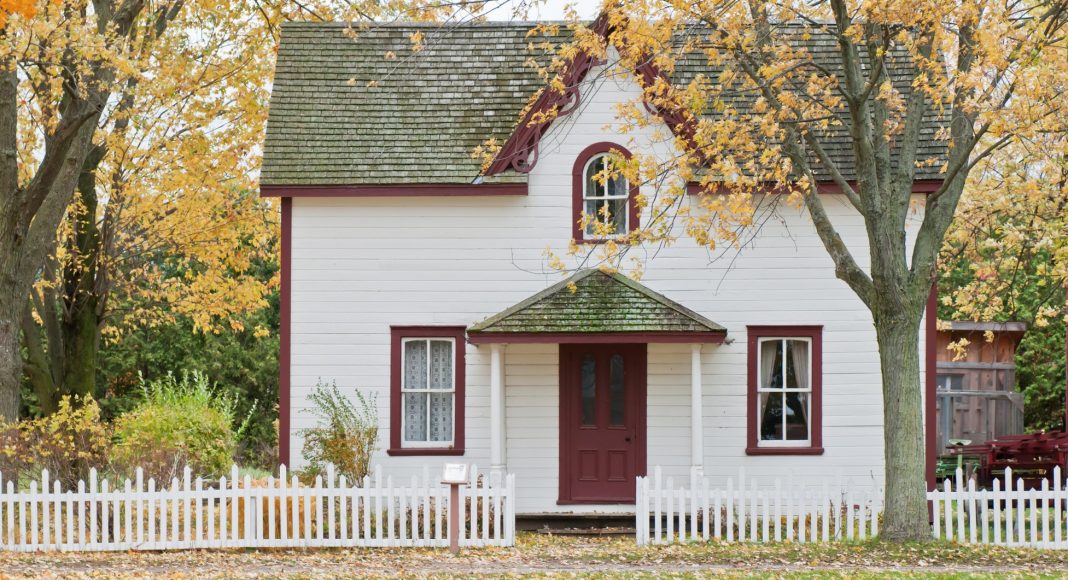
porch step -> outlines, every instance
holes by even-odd
[[[517,515],[516,526],[519,530],[565,535],[586,535],[593,536],[634,534],[634,514],[574,514],[544,513],[546,514],[533,514]]]
[[[615,527],[585,528],[562,528],[552,529],[548,527],[544,527],[535,531],[540,534],[567,536],[633,536],[637,533],[635,528]]]

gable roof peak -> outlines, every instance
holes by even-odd
[[[603,334],[638,333],[648,335],[685,333],[696,337],[705,336],[711,339],[721,339],[725,334],[725,328],[702,315],[617,272],[606,272],[596,268],[578,270],[567,278],[468,328],[470,335],[492,335],[501,336],[533,334],[547,335],[562,334]]]

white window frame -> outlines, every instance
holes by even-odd
[[[401,374],[400,378],[401,416],[401,447],[406,448],[450,448],[454,445],[456,434],[457,403],[456,398],[456,375],[457,371],[456,350],[456,339],[452,337],[412,337],[401,339]],[[452,397],[452,438],[447,441],[429,441],[430,427],[431,405],[432,396],[427,396],[426,430],[428,441],[414,441],[406,439],[407,414],[404,410],[404,396],[408,393],[431,393],[435,394],[450,393]],[[410,342],[427,342],[427,365],[426,369],[428,389],[408,389],[405,383],[406,356],[407,352],[406,345]],[[445,341],[450,343],[450,352],[452,372],[450,389],[429,389],[431,364],[432,360],[430,346],[430,341]]]
[[[803,448],[812,446],[813,423],[812,416],[814,375],[813,370],[813,341],[811,337],[791,336],[768,336],[759,338],[757,342],[757,364],[756,368],[757,380],[757,396],[754,403],[757,407],[756,420],[757,447],[796,447]],[[808,437],[803,440],[765,440],[761,437],[763,420],[763,410],[761,406],[761,393],[775,393],[783,396],[786,392],[803,393],[808,393],[806,412],[807,432]],[[804,389],[796,388],[789,388],[785,385],[786,379],[786,367],[787,353],[785,341],[798,341],[807,343],[807,348],[809,375],[808,388]],[[762,386],[764,382],[761,374],[763,350],[763,343],[773,341],[784,342],[783,347],[782,366],[781,370],[784,383],[783,387],[778,389],[769,389]],[[784,435],[785,433],[785,411],[782,418]],[[782,403],[785,405],[785,396]]]
[[[624,175],[617,176],[624,182],[624,195],[608,195],[608,182],[600,183],[593,181],[601,191],[599,195],[592,196],[588,190],[589,180],[587,176],[590,165],[602,159],[606,159],[606,167],[611,156],[609,152],[594,154],[585,164],[582,171],[582,212],[586,214],[586,201],[607,202],[611,200],[624,200],[624,230],[611,235],[624,235],[631,230],[629,201],[630,195],[630,184]],[[583,227],[582,235],[591,239],[599,239],[604,237],[587,231]],[[598,212],[590,217],[595,221],[599,221],[601,216]]]

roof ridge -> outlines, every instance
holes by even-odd
[[[372,30],[384,28],[518,28],[531,27],[539,25],[569,25],[571,22],[556,20],[542,20],[540,21],[493,21],[452,23],[423,21],[401,21],[379,22],[349,21],[286,21],[281,24],[281,28],[338,28],[347,27],[359,28],[364,27],[368,30]]]

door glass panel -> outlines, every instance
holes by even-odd
[[[596,360],[593,355],[588,354],[583,357],[581,365],[581,383],[582,387],[581,391],[582,401],[582,425],[586,425],[591,426],[596,424]]]
[[[624,369],[624,360],[622,355],[616,354],[611,357],[610,362],[610,424],[614,426],[621,426],[625,424],[625,392]]]

